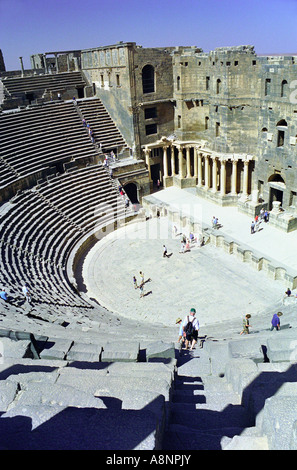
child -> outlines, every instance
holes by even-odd
[[[240,334],[241,336],[244,332],[244,334],[249,334],[249,328],[251,327],[249,323],[249,318],[250,320],[251,316],[250,314],[246,314],[245,319],[243,319],[243,329]]]
[[[134,275],[133,277],[133,281],[135,290],[137,287],[138,289],[136,277]]]

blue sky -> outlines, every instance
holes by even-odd
[[[23,56],[25,68],[30,68],[30,55],[34,53],[78,49],[114,44],[119,41],[135,42],[144,47],[156,47],[186,45],[195,45],[207,52],[221,46],[252,44],[258,54],[275,53],[297,53],[297,0],[129,0],[0,0],[0,49],[2,49],[7,70],[20,69],[19,56]]]

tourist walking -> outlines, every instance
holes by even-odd
[[[195,343],[196,345],[198,339],[199,325],[198,319],[196,317],[196,309],[191,307],[190,311],[189,315],[188,315],[184,318],[183,325],[183,331],[185,334],[185,348],[187,351],[189,344],[190,342],[191,344],[190,350],[196,349],[195,348]]]
[[[137,289],[138,288],[137,281],[136,277],[134,276],[133,275],[133,280],[134,288]]]
[[[176,324],[180,325],[179,326],[179,336],[177,341],[179,344],[184,337],[184,334],[182,320],[179,316],[176,320]]]
[[[168,257],[167,250],[167,248],[164,244],[163,247],[163,258],[166,257]]]
[[[250,314],[246,314],[245,318],[243,320],[243,329],[240,333],[240,335],[245,334],[249,334],[249,329],[251,326],[249,323],[249,318],[250,320],[251,316]]]
[[[282,316],[282,312],[277,312],[279,313],[274,314],[271,321],[271,327],[270,331],[274,331],[272,330],[276,329],[276,331],[280,330],[280,317]]]
[[[139,285],[140,293],[140,297],[141,299],[144,295],[144,289],[143,291],[144,282],[141,282],[140,287]]]
[[[25,283],[24,284],[22,287],[22,291],[25,298],[28,302],[29,303],[31,303],[32,300],[28,285],[29,284]]]
[[[255,224],[254,220],[252,220],[251,225],[251,234],[254,234],[255,232]]]

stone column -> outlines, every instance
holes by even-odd
[[[150,183],[152,181],[151,176],[150,161],[150,157],[151,149],[146,148],[144,149],[145,157],[145,161],[149,174],[149,179]]]
[[[215,157],[213,157],[213,164],[212,181],[212,190],[213,192],[217,192],[217,158]]]
[[[186,177],[189,178],[191,177],[190,159],[190,148],[188,145],[186,148]]]
[[[166,178],[168,177],[168,167],[167,154],[167,150],[168,146],[163,146],[163,177]]]
[[[21,68],[21,76],[23,77],[24,76],[24,72],[23,59],[22,57],[19,57]]]
[[[206,155],[205,158],[205,189],[207,189],[208,190],[210,186],[209,178],[210,174],[209,169],[209,155]]]
[[[198,148],[196,147],[194,147],[194,178],[196,178],[197,180],[198,174]]]
[[[183,175],[183,149],[180,145],[178,148],[179,170],[179,177],[181,178],[185,177]]]
[[[67,54],[66,58],[67,56],[67,72],[70,72],[70,61],[69,54]]]
[[[43,61],[45,70],[45,74],[49,73],[48,72],[47,62],[46,58],[46,54],[43,54]]]
[[[57,74],[59,72],[58,57],[57,53],[56,55],[55,53],[55,58],[56,72]]]
[[[174,153],[175,148],[172,144],[171,149],[171,174],[173,177],[176,173],[175,168],[175,151]]]
[[[221,163],[220,180],[220,191],[222,196],[224,196],[226,193],[226,160],[222,159],[221,158]]]
[[[248,180],[249,164],[249,160],[244,160],[244,167],[243,184],[243,195],[247,196],[248,194]]]
[[[237,193],[237,164],[238,160],[234,157],[232,161],[232,187],[231,191],[232,195],[236,195]]]
[[[201,187],[202,185],[202,154],[200,153],[198,153],[198,187]]]

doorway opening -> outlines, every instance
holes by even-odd
[[[129,183],[123,186],[126,193],[132,204],[139,204],[138,195],[137,185],[134,183]]]

